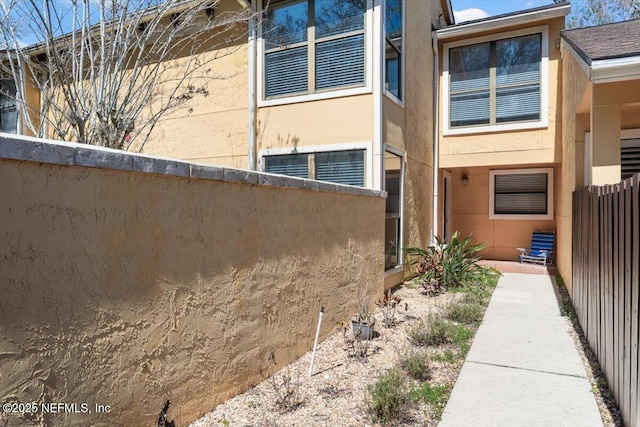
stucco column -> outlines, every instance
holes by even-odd
[[[619,103],[611,103],[610,98],[603,93],[605,88],[600,85],[594,84],[593,89],[591,117],[591,156],[590,160],[591,172],[591,184],[596,185],[614,184],[620,182],[621,176],[621,148],[620,144],[621,132],[621,111]]]

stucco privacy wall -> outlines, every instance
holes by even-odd
[[[356,282],[372,285],[374,295],[382,289],[385,192],[147,157],[112,150],[1,135],[0,148],[0,401],[83,402],[111,405],[111,413],[44,416],[44,425],[153,425],[165,398],[172,399],[171,416],[182,426],[259,380],[258,369],[273,350],[279,366],[311,348],[320,305],[326,308],[322,337],[330,333],[335,323],[354,313]],[[0,414],[9,425],[32,423],[14,414]]]

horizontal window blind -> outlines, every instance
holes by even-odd
[[[640,172],[640,139],[627,139],[621,141],[621,178],[626,179]]]
[[[358,186],[364,186],[365,161],[364,156],[365,150],[348,150],[350,151],[319,152],[315,154],[315,176],[317,180],[327,181],[342,184]]]
[[[533,173],[529,174],[506,174],[494,176],[494,214],[548,214],[547,200],[548,182],[548,175],[545,173]]]
[[[318,43],[316,46],[316,89],[319,90],[344,86],[357,85],[363,85],[365,81],[364,56],[364,34],[359,34],[354,36]]]
[[[450,97],[450,118],[451,126],[465,126],[477,124],[484,124],[489,123],[490,117],[490,95],[489,90],[475,92],[466,92],[458,94],[452,94]]]
[[[307,46],[302,46],[281,51],[271,52],[265,55],[266,68],[265,72],[266,96],[269,97],[308,91],[308,67]]]
[[[518,121],[539,119],[540,105],[540,84],[534,84],[532,85],[501,88],[497,88],[496,93],[496,122]]]
[[[449,105],[450,127],[456,127],[533,120],[539,120],[541,108],[541,45],[542,35],[538,33],[524,36],[492,41],[453,48],[449,50]],[[491,104],[495,100],[495,108],[492,112]]]
[[[265,167],[265,171],[269,173],[279,174],[302,178],[309,178],[308,154],[290,154],[288,155],[282,155],[268,156],[264,157]]]

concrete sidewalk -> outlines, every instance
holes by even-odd
[[[568,426],[583,427],[603,425],[583,364],[571,336],[567,319],[561,316],[554,288],[553,277],[542,275],[505,273],[500,280],[442,416],[439,427],[524,426]]]

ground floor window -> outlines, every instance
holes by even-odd
[[[266,172],[286,175],[296,177],[313,179],[341,184],[365,187],[365,150],[360,148],[355,150],[327,151],[320,152],[302,153],[267,155],[263,156],[263,170]]]
[[[496,170],[490,171],[490,219],[553,219],[553,168],[535,168],[533,169],[503,170]]]
[[[17,133],[17,128],[18,118],[16,100],[15,101],[16,93],[16,89],[13,80],[3,79],[0,82],[0,132],[11,133]]]
[[[385,154],[385,190],[388,194],[386,202],[385,233],[385,270],[392,268],[402,263],[402,182],[403,169],[402,166],[402,157],[388,151]]]

